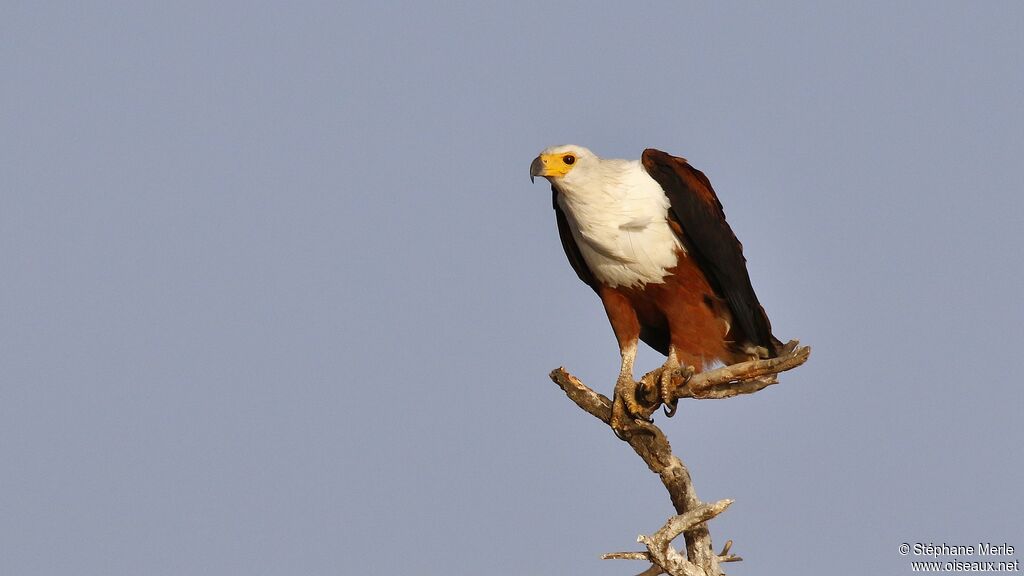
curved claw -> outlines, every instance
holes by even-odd
[[[677,410],[677,404],[678,400],[673,398],[671,392],[672,375],[679,372],[679,368],[674,358],[670,358],[663,369],[659,382],[658,390],[665,415],[670,418],[673,417]]]
[[[687,385],[693,377],[695,373],[695,369],[691,366],[679,366],[674,357],[669,359],[663,369],[659,382],[659,390],[662,405],[665,415],[670,418],[676,413],[678,405],[678,398],[673,398],[673,393],[675,389],[672,385],[672,376],[678,375],[683,377],[683,386]]]

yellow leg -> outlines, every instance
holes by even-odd
[[[630,426],[642,412],[642,408],[636,400],[636,392],[637,384],[633,377],[633,368],[638,344],[635,341],[621,349],[622,361],[620,372],[615,387],[614,393],[611,425],[616,434],[621,437],[621,432]]]

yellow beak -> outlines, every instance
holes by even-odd
[[[548,178],[564,176],[572,167],[564,162],[561,155],[553,154],[541,154],[532,161],[530,169],[531,182],[533,182],[535,177],[539,176]]]

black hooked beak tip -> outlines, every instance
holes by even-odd
[[[540,175],[543,167],[540,155],[532,161],[530,168],[530,173],[531,183],[533,183],[536,176]]]

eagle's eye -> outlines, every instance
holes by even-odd
[[[569,155],[565,155],[562,159],[565,164],[570,165],[574,164],[576,160],[575,156],[574,156],[570,154]]]

